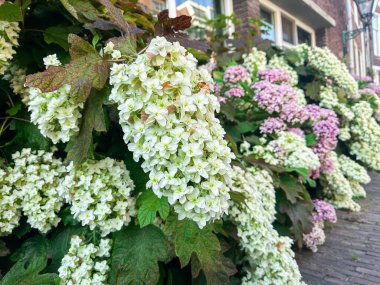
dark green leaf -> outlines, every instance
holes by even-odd
[[[158,198],[151,190],[147,190],[139,197],[138,202],[139,206],[138,213],[138,219],[141,227],[147,226],[153,222],[156,216],[157,211],[163,220],[168,217],[170,208],[168,201],[166,197]]]
[[[70,33],[76,34],[80,32],[81,28],[77,26],[54,26],[46,29],[43,34],[45,42],[49,44],[53,43],[57,44],[67,51],[68,50],[70,46],[68,41],[68,37]]]
[[[2,285],[59,285],[60,280],[57,274],[50,273],[39,275],[39,274],[46,266],[48,258],[49,243],[47,239],[41,236],[36,236],[26,241],[16,253],[12,257],[13,260],[17,260],[16,264],[9,270],[0,283]]]
[[[21,21],[23,20],[22,13],[20,6],[9,2],[6,2],[1,5],[0,6],[0,21],[16,22]]]
[[[60,266],[63,257],[68,251],[70,247],[70,243],[72,235],[81,235],[81,234],[85,228],[80,226],[66,226],[68,227],[63,227],[53,232],[51,239],[51,257],[52,261],[49,265],[47,269],[50,272],[56,272]]]
[[[9,114],[11,116],[15,116],[22,107],[21,103],[19,102],[16,103],[16,104],[6,111],[8,115]]]
[[[312,147],[318,143],[318,141],[315,135],[316,134],[310,133],[312,134],[307,134],[305,137],[306,142],[308,147]]]
[[[9,255],[10,252],[8,248],[7,247],[6,243],[4,241],[0,240],[0,257],[3,257]]]
[[[178,221],[177,217],[173,216],[172,215],[165,225],[165,231],[175,245],[175,252],[179,259],[182,267],[186,266],[192,259],[192,273],[193,277],[197,277],[201,268],[206,277],[208,284],[229,284],[229,277],[235,273],[235,269],[231,261],[224,256],[217,236],[212,232],[212,228],[210,226],[200,229],[196,223],[190,220],[186,220]]]
[[[304,189],[304,186],[298,182],[298,180],[294,177],[287,174],[282,174],[280,177],[280,188],[285,192],[286,196],[287,199],[293,204],[297,203],[297,198],[302,198],[302,194]]]
[[[167,262],[169,257],[168,245],[164,235],[160,229],[150,224],[149,226],[142,228],[134,226],[130,226],[118,232],[114,233],[113,238],[114,242],[112,251],[111,262],[111,270],[109,279],[111,285],[138,285],[143,284],[152,285],[156,285],[159,279],[159,262]]]
[[[309,97],[315,100],[318,100],[319,98],[320,91],[321,85],[319,82],[315,81],[308,83],[305,87],[305,94]]]
[[[100,132],[106,131],[103,108],[102,106],[103,100],[103,95],[98,92],[92,92],[87,101],[86,102],[83,115],[80,131],[77,137],[75,137],[73,143],[70,148],[67,155],[67,161],[73,161],[77,164],[82,163],[88,158],[93,140],[92,135],[93,130]]]
[[[84,22],[95,21],[100,13],[92,4],[91,1],[87,0],[61,0],[62,5],[63,5],[70,14],[79,21],[83,23]]]

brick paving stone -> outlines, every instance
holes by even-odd
[[[380,174],[371,173],[372,182],[366,186],[367,194],[367,198],[359,202],[362,208],[361,212],[357,213],[338,211],[338,223],[334,225],[331,229],[326,229],[326,241],[316,254],[306,250],[300,252],[296,252],[296,257],[305,282],[309,285],[380,285]]]

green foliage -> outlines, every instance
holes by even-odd
[[[45,42],[49,44],[53,43],[57,44],[67,51],[69,49],[70,45],[67,40],[70,33],[71,34],[75,34],[80,32],[81,28],[77,26],[66,26],[61,25],[57,26],[53,26],[48,28],[44,31],[44,38]]]
[[[169,258],[169,246],[164,234],[160,229],[152,225],[141,228],[132,225],[123,229],[113,235],[114,246],[112,250],[110,280],[109,281],[111,285],[138,284],[156,285],[159,279],[159,262],[167,262]]]
[[[18,261],[15,264],[5,276],[0,283],[2,285],[23,285],[27,284],[36,285],[59,285],[59,279],[56,273],[39,274],[45,267],[48,261],[49,243],[47,239],[41,236],[35,236],[25,242],[22,246],[11,258]]]
[[[186,266],[191,261],[192,278],[196,278],[202,270],[207,280],[207,284],[229,284],[229,276],[233,275],[236,272],[233,263],[223,255],[222,249],[217,236],[213,233],[212,226],[209,225],[202,229],[199,228],[195,222],[186,219],[181,221],[180,222],[176,216],[171,216],[165,225],[165,232],[168,236],[174,245],[175,252],[179,259],[182,267]]]
[[[4,21],[15,22],[22,21],[23,17],[22,16],[22,11],[20,6],[16,4],[8,2],[6,2],[1,5],[0,6],[0,21]]]
[[[138,211],[138,218],[140,226],[144,227],[152,223],[156,217],[157,211],[161,218],[165,220],[169,216],[170,207],[167,198],[165,197],[158,198],[151,190],[146,190],[148,191],[143,192],[141,196],[138,199],[139,210]]]
[[[68,161],[73,161],[78,164],[84,162],[89,156],[93,139],[92,134],[93,130],[100,132],[105,132],[106,128],[104,118],[104,114],[102,105],[103,103],[103,94],[98,92],[93,92],[89,97],[86,103],[84,110],[83,120],[81,126],[80,131],[77,137],[75,137],[73,143],[69,147],[67,158]]]

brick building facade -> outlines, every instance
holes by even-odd
[[[372,27],[370,41],[371,45],[370,43],[371,60],[373,73],[374,77],[374,81],[377,83],[380,83],[380,1],[377,1],[376,5],[374,7],[374,14]]]
[[[306,43],[313,46],[328,47],[342,60],[345,60],[349,66],[351,73],[356,75],[365,76],[370,65],[369,57],[370,49],[365,47],[369,40],[363,32],[353,39],[344,41],[343,36],[343,32],[348,30],[350,31],[362,27],[361,18],[354,0],[167,0],[166,5],[172,15],[177,14],[185,14],[178,8],[185,7],[212,8],[214,12],[206,15],[213,15],[216,13],[223,13],[229,15],[234,12],[237,17],[241,19],[241,23],[233,28],[235,31],[244,36],[248,31],[250,18],[263,19],[272,29],[262,37],[273,42],[276,46],[287,47],[301,43]],[[154,0],[139,0],[139,2],[162,2]],[[379,73],[380,71],[380,46],[379,48]],[[193,9],[196,17],[196,11],[201,9]],[[380,17],[379,19],[379,30],[380,28]]]

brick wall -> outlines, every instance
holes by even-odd
[[[234,12],[239,19],[241,20],[241,24],[236,26],[235,28],[237,33],[241,34],[243,35],[247,33],[249,25],[249,18],[254,18],[259,19],[260,17],[260,5],[258,0],[233,0],[233,6]]]
[[[341,59],[343,59],[344,55],[342,36],[343,31],[346,29],[347,17],[346,0],[313,0],[318,5],[332,17],[336,22],[336,26],[329,28],[324,28],[316,31],[317,43],[318,46],[328,46],[334,53],[337,56]]]

